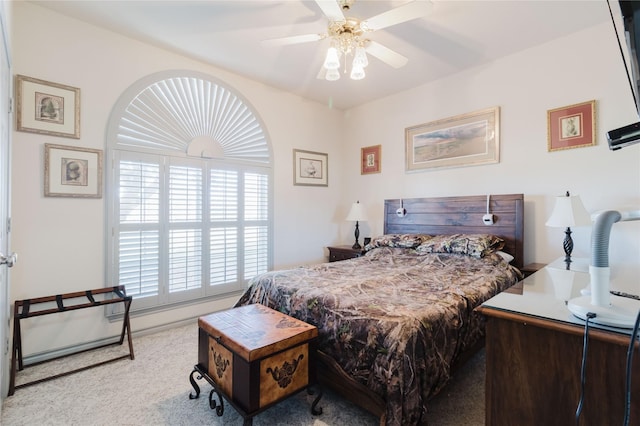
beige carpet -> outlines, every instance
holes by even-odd
[[[135,360],[125,359],[54,380],[18,389],[15,394],[4,401],[0,424],[5,426],[24,425],[242,425],[243,419],[225,400],[223,416],[219,417],[208,406],[208,396],[211,388],[204,379],[199,381],[201,392],[199,399],[190,400],[189,395],[193,390],[188,378],[197,359],[197,324],[193,324],[138,337],[134,334]],[[430,403],[429,425],[484,425],[484,351],[475,356],[452,380],[445,390]],[[377,425],[377,419],[327,390],[319,405],[324,410],[321,416],[310,415],[310,406],[314,397],[302,392],[256,416],[253,425],[295,425],[334,426]],[[54,373],[112,357],[119,353],[127,353],[126,345],[89,352],[28,368],[17,374],[17,384],[23,383]]]

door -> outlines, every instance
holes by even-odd
[[[9,384],[10,346],[10,308],[9,273],[8,268],[12,266],[15,261],[15,255],[10,254],[9,236],[10,228],[10,150],[11,118],[10,102],[12,90],[9,51],[6,34],[7,29],[5,11],[0,4],[0,402],[7,396]]]

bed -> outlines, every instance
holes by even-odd
[[[373,238],[362,258],[269,272],[255,277],[235,306],[260,303],[317,326],[319,330],[318,355],[318,379],[326,386],[379,417],[381,425],[418,425],[427,423],[428,400],[440,392],[456,368],[480,349],[484,342],[484,322],[474,309],[487,299],[515,284],[522,277],[519,269],[523,263],[523,194],[485,196],[447,197],[385,200],[383,235]],[[487,226],[482,221],[488,209],[494,216],[494,225]],[[408,213],[403,218],[395,214],[401,203]]]

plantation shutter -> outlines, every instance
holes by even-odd
[[[133,84],[118,100],[112,112],[107,132],[107,183],[106,188],[108,228],[111,234],[106,248],[108,285],[125,285],[127,294],[133,296],[132,311],[153,309],[214,296],[238,293],[244,290],[248,279],[269,269],[272,263],[272,226],[271,153],[266,133],[258,116],[242,96],[206,74],[176,70],[150,75]]]
[[[203,215],[203,172],[201,167],[171,164],[169,168],[169,221],[170,225],[169,238],[169,267],[168,276],[170,293],[202,288],[202,263],[203,225],[202,221]]]
[[[118,261],[119,267],[118,281],[120,285],[124,285],[128,295],[140,297],[157,296],[159,292],[160,214],[159,196],[160,190],[160,166],[158,162],[142,161],[129,161],[125,160],[120,162],[119,169],[119,188],[120,192],[119,215]]]
[[[257,173],[246,173],[244,185],[245,214],[244,264],[245,279],[249,279],[258,274],[267,271],[268,267],[269,230],[268,221],[269,213],[268,192],[268,175]]]
[[[239,173],[235,170],[213,169],[210,172],[210,218],[211,222],[210,239],[210,286],[216,286],[237,281],[239,262],[238,241],[239,235],[238,231],[239,189]]]

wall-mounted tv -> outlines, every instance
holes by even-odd
[[[623,54],[623,59],[626,65],[630,87],[632,92],[638,115],[640,118],[640,104],[639,100],[640,88],[640,72],[639,65],[640,59],[638,55],[640,46],[640,2],[634,1],[619,0],[619,4],[622,15],[624,26],[624,34],[625,42],[623,43],[619,40],[621,51],[626,47],[628,54],[629,63],[628,64]],[[607,132],[607,138],[610,150],[617,150],[626,146],[640,142],[640,122],[638,122]]]

